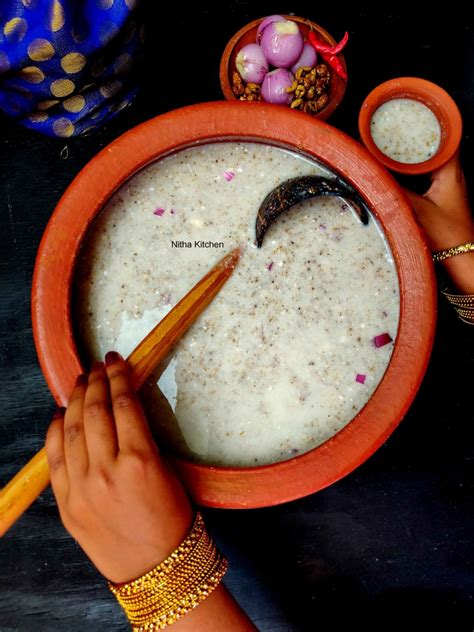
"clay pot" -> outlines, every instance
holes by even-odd
[[[58,404],[65,405],[77,375],[83,371],[74,338],[71,292],[75,266],[82,243],[93,221],[113,192],[142,167],[168,154],[193,145],[221,140],[253,140],[301,152],[322,162],[344,176],[364,197],[383,227],[393,253],[398,273],[401,298],[400,324],[391,360],[383,379],[367,404],[348,425],[327,442],[305,454],[277,464],[243,469],[204,466],[178,459],[171,460],[196,502],[203,505],[233,508],[270,506],[304,496],[324,488],[350,472],[369,457],[388,437],[399,423],[414,398],[428,363],[435,327],[435,284],[430,253],[415,222],[407,199],[392,177],[363,147],[341,132],[300,112],[265,104],[253,108],[226,101],[196,105],[170,112],[137,126],[113,142],[88,163],[71,184],[59,202],[46,229],[39,249],[33,278],[32,311],[34,338],[43,373]]]
[[[232,90],[232,72],[236,69],[235,58],[242,47],[250,43],[255,43],[258,27],[263,17],[248,24],[238,31],[229,41],[224,50],[220,64],[220,78],[221,88],[226,99],[233,101],[237,99]],[[344,95],[347,82],[331,70],[331,77],[329,87],[329,103],[320,113],[308,115],[314,119],[327,120],[340,103]],[[336,42],[330,34],[320,26],[309,20],[296,16],[284,15],[285,18],[296,22],[304,38],[312,27],[319,39],[324,41],[335,46]],[[344,55],[338,56],[345,70],[347,71]],[[321,58],[318,53],[318,63],[325,63]],[[286,108],[288,106],[279,106]],[[245,105],[250,105],[244,102]]]
[[[409,77],[403,77],[385,82],[376,87],[365,99],[359,112],[359,132],[363,143],[376,159],[390,169],[397,172],[412,175],[428,173],[441,167],[453,156],[460,144],[462,133],[462,120],[458,107],[449,94],[436,84],[419,78]],[[441,131],[441,139],[438,151],[429,159],[421,163],[409,164],[396,161],[381,152],[372,139],[370,128],[371,119],[374,113],[383,103],[396,98],[407,98],[417,100],[430,108],[440,123]]]

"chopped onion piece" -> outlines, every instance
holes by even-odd
[[[355,381],[362,384],[365,384],[366,379],[366,375],[364,374],[356,374],[356,376]]]
[[[161,217],[164,215],[165,211],[165,209],[164,208],[158,207],[153,212],[154,215]]]
[[[373,338],[373,342],[376,348],[378,348],[386,345],[393,341],[390,335],[386,332],[376,336]]]
[[[229,182],[235,177],[235,173],[231,170],[227,170],[223,172],[223,177]]]

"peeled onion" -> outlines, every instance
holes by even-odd
[[[274,22],[283,21],[287,20],[282,16],[280,15],[272,15],[263,19],[259,26],[258,27],[256,39],[257,43],[261,42],[262,33],[265,28],[270,24]]]
[[[305,43],[302,51],[300,56],[290,69],[295,75],[299,68],[304,67],[312,67],[316,66],[317,62],[317,54],[315,49],[309,43]]]
[[[239,51],[236,57],[235,63],[238,71],[244,81],[259,84],[261,84],[269,69],[268,63],[259,44],[248,44]]]
[[[289,105],[292,99],[292,95],[285,90],[293,85],[294,78],[293,74],[288,70],[283,68],[278,68],[266,74],[262,84],[261,93],[263,100],[270,103]]]
[[[264,56],[269,63],[278,68],[286,68],[290,67],[297,61],[303,50],[303,38],[299,29],[296,23],[290,20],[286,20],[269,23],[262,32],[261,46]]]

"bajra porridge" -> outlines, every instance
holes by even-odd
[[[280,148],[249,142],[223,142],[192,147],[156,162],[132,177],[109,201],[84,246],[76,278],[76,321],[89,358],[101,358],[107,350],[116,349],[126,357],[138,342],[219,259],[237,245],[244,245],[244,253],[230,280],[177,345],[158,381],[159,390],[148,389],[145,398],[164,441],[179,453],[208,464],[247,467],[285,460],[318,446],[343,428],[367,402],[387,368],[398,326],[399,302],[397,272],[377,222],[371,217],[368,225],[362,225],[349,204],[339,198],[314,198],[292,208],[270,226],[262,248],[255,247],[255,217],[260,204],[269,191],[288,178],[310,174],[332,175],[314,161]]]
[[[441,139],[441,129],[437,118],[427,106],[413,99],[403,98],[396,98],[388,101],[381,105],[373,114],[370,124],[370,132],[375,144],[384,154],[396,161],[407,164],[415,164],[423,162],[435,155],[439,148]]]

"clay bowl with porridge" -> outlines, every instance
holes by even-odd
[[[74,180],[56,207],[39,248],[33,283],[33,321],[35,341],[43,372],[57,402],[64,405],[77,375],[112,348],[126,356],[143,337],[219,259],[237,245],[243,247],[242,259],[228,282],[140,393],[157,440],[198,504],[234,508],[269,506],[310,494],[338,480],[368,458],[394,430],[408,408],[423,377],[431,349],[435,319],[435,296],[431,260],[404,195],[389,174],[358,144],[334,128],[301,114],[262,103],[257,109],[223,101],[197,105],[166,113],[129,131],[97,155]]]
[[[397,172],[412,175],[428,173],[439,168],[448,161],[459,147],[462,133],[462,119],[456,104],[446,91],[439,86],[423,79],[411,77],[403,77],[385,82],[374,89],[367,97],[362,105],[359,115],[359,130],[362,141],[369,151],[383,164],[390,169]]]

